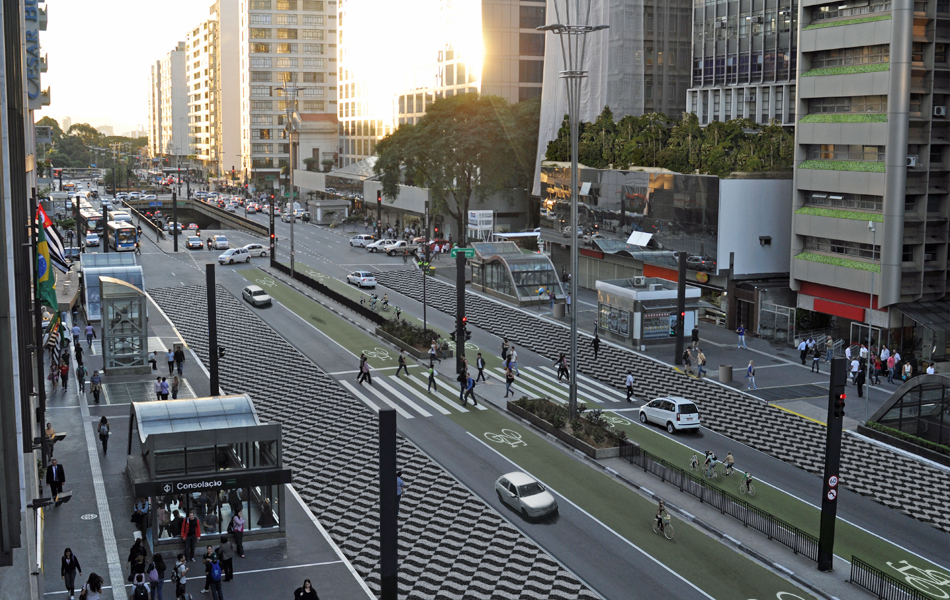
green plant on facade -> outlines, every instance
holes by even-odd
[[[950,447],[940,444],[935,443],[925,439],[906,433],[897,429],[891,428],[869,420],[866,425],[870,428],[928,449],[950,457]]]
[[[797,210],[796,214],[824,217],[866,221],[883,222],[883,215],[875,213],[868,213],[816,207],[805,206]]]
[[[806,115],[800,119],[800,123],[871,123],[878,122],[882,123],[887,122],[887,115],[878,113],[868,113],[866,114],[818,114]]]
[[[804,161],[799,166],[800,169],[830,170],[837,171],[847,171],[862,172],[881,173],[885,172],[885,162],[856,161],[827,160],[823,159],[813,159]]]
[[[880,264],[868,263],[854,260],[811,253],[807,252],[803,252],[796,256],[795,259],[842,267],[849,268],[871,272],[880,273]]]
[[[891,20],[891,15],[878,15],[880,16],[867,17],[830,22],[812,24],[802,28],[802,30],[811,30],[832,27],[855,24],[887,20]]]
[[[801,73],[801,77],[821,76],[866,73],[880,72],[889,71],[889,63],[877,63],[875,64],[856,65],[822,68],[814,69]]]

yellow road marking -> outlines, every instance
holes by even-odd
[[[791,414],[799,417],[816,423],[823,426],[827,426],[826,423],[791,410],[776,404],[770,403],[769,402],[769,406],[771,406]]]

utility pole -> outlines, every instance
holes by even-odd
[[[294,181],[293,173],[295,166],[295,156],[293,135],[296,131],[296,100],[297,92],[304,88],[288,85],[292,82],[287,82],[286,86],[275,88],[288,94],[288,99],[285,103],[286,111],[285,130],[287,134],[289,150],[288,184],[290,200],[289,204],[291,212],[290,227],[290,260],[291,278],[293,279],[295,272],[295,253],[294,228],[296,217]]]
[[[848,373],[848,364],[846,358],[833,358],[831,364],[826,437],[825,460],[823,483],[823,493],[821,505],[819,545],[818,552],[818,570],[823,571],[833,570],[834,544],[839,477],[840,453],[846,394],[845,395]]]
[[[216,396],[220,394],[219,387],[219,367],[218,363],[219,355],[219,350],[217,340],[216,309],[215,263],[206,263],[206,272],[207,310],[209,345],[209,359],[210,391],[210,396]]]
[[[674,365],[683,365],[685,322],[686,266],[686,252],[680,251],[678,260],[677,301],[677,321],[675,329],[675,334]]]
[[[380,595],[383,600],[396,600],[398,596],[398,522],[399,500],[397,496],[397,477],[396,414],[393,408],[384,408],[379,411],[379,443],[380,535]]]

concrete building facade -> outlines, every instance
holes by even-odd
[[[157,94],[159,106],[159,136],[158,153],[170,157],[186,156],[190,153],[187,133],[188,129],[188,92],[186,82],[186,49],[185,42],[179,42],[175,48],[158,61],[157,70],[158,89]]]
[[[332,127],[332,135],[306,140],[311,154],[324,152],[336,147],[337,80],[336,61],[336,2],[323,0],[239,0],[239,45],[241,156],[240,167],[254,190],[278,188],[281,184],[282,170],[290,166],[290,149],[285,128],[288,111],[293,112],[295,107],[301,121],[329,123]],[[298,169],[303,159],[298,152],[297,161]],[[297,88],[296,93],[288,92],[288,88]],[[300,131],[301,141],[306,134]]]
[[[160,61],[156,61],[150,65],[149,74],[148,124],[148,147],[150,156],[156,157],[162,154],[164,146],[162,142],[161,109],[161,65]],[[66,118],[63,127],[64,131],[69,130],[65,124]]]
[[[690,88],[687,92],[686,112],[696,113],[701,124],[747,117],[763,125],[775,120],[784,125],[794,124],[798,25],[798,0],[766,0],[738,2],[725,0],[712,2],[698,3],[693,8],[692,74]]]
[[[791,285],[798,293],[798,307],[837,316],[840,332],[867,343],[870,322],[872,344],[884,343],[910,350],[925,360],[948,353],[948,331],[950,327],[947,274],[950,203],[950,123],[946,117],[950,97],[950,67],[946,40],[950,35],[950,4],[933,0],[847,0],[840,2],[805,0],[800,7],[799,65],[792,248]]]

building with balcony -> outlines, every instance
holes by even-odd
[[[950,39],[950,3],[940,0],[847,0],[832,3],[815,0],[803,2],[798,13],[800,22],[796,146],[792,232],[791,286],[798,291],[798,307],[835,316],[839,335],[876,346],[883,344],[927,361],[949,354],[950,306],[947,275],[950,202],[950,122],[946,117],[950,96],[950,64],[946,50]]]
[[[188,126],[188,93],[186,83],[186,42],[179,42],[174,49],[150,67],[149,146],[153,156],[165,155],[167,157],[187,156],[190,152],[187,136]]]
[[[747,117],[763,125],[775,120],[784,125],[794,125],[798,22],[798,0],[766,0],[760,3],[740,3],[718,0],[714,2],[696,3],[693,9],[692,75],[690,88],[687,92],[686,111],[696,113],[701,124]]]
[[[300,122],[323,124],[323,127],[298,128],[294,141],[311,156],[321,156],[337,147],[337,137],[336,6],[336,2],[323,0],[239,0],[239,42],[241,157],[240,165],[253,191],[280,187],[282,174],[290,166],[290,147],[285,126],[289,115],[296,111]],[[303,152],[297,151],[295,168],[300,168]]]

